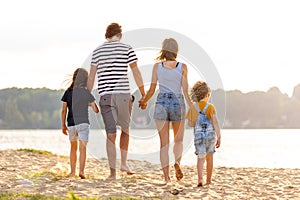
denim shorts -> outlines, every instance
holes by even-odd
[[[197,133],[194,137],[195,153],[196,155],[201,154],[213,154],[215,151],[215,147],[217,140],[217,138],[215,132],[200,132],[202,133]]]
[[[154,119],[157,120],[167,121],[178,122],[184,120],[185,114],[185,103],[184,98],[182,94],[166,93],[159,93],[157,97],[157,100],[155,106],[154,115]]]
[[[68,127],[69,137],[70,142],[76,141],[79,140],[84,141],[88,141],[89,136],[89,132],[90,126],[88,123],[82,123],[74,126],[70,126]]]

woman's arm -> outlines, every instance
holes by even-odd
[[[67,102],[63,102],[62,104],[61,115],[61,121],[62,133],[66,135],[68,135],[68,130],[66,125],[66,121],[67,107]]]
[[[194,106],[193,105],[190,99],[188,92],[188,72],[186,64],[182,64],[182,88],[183,94],[190,108]]]
[[[153,66],[152,75],[150,88],[149,90],[144,98],[140,103],[140,104],[145,105],[146,105],[151,98],[155,92],[156,87],[157,83],[157,69],[158,65],[157,63]]]

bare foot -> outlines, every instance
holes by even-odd
[[[135,174],[135,172],[131,170],[128,166],[121,166],[120,171],[125,172],[128,174],[126,175],[131,175]]]
[[[105,179],[106,182],[115,181],[116,181],[116,176],[113,176],[111,175]]]
[[[79,177],[82,179],[86,179],[86,178],[84,174],[79,174]]]
[[[169,178],[165,178],[165,182],[166,184],[171,183],[171,179],[168,177]]]
[[[203,185],[203,183],[201,182],[199,183],[198,183],[197,187],[202,187]]]
[[[180,168],[180,165],[177,163],[175,163],[174,166],[177,180],[181,180],[183,178],[183,174]]]
[[[75,177],[75,173],[70,173],[65,177],[70,178]]]
[[[202,187],[203,185],[203,180],[202,179],[198,179],[198,183],[197,187]]]
[[[207,185],[211,184],[211,181],[206,181],[206,185]]]

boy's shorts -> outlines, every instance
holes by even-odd
[[[217,138],[215,132],[202,132],[204,133],[200,133],[196,135],[195,136],[194,141],[195,149],[195,153],[196,155],[201,154],[211,154],[215,153],[215,147],[217,140]]]
[[[78,140],[82,141],[86,141],[87,142],[89,138],[89,133],[90,125],[87,123],[82,123],[74,126],[70,126],[68,127],[69,137],[70,142],[73,142]]]

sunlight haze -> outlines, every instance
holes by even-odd
[[[24,1],[3,1],[0,10],[0,29],[1,33],[0,42],[0,56],[1,76],[0,89],[12,87],[47,87],[53,89],[65,88],[64,81],[75,69],[83,64],[93,50],[104,41],[105,28],[112,22],[119,22],[124,32],[136,29],[149,28],[167,29],[184,35],[192,40],[204,49],[214,63],[220,75],[225,90],[232,90],[236,89],[246,92],[259,90],[266,91],[270,88],[276,86],[284,93],[292,95],[294,86],[300,83],[299,73],[300,35],[299,21],[300,17],[298,1],[257,1],[240,1],[236,0],[222,1],[198,1],[194,4],[183,1],[153,1],[149,2],[135,1],[115,1],[111,3],[107,1],[36,1],[32,0]],[[139,63],[153,64],[156,54],[152,51],[145,62],[139,58]]]

